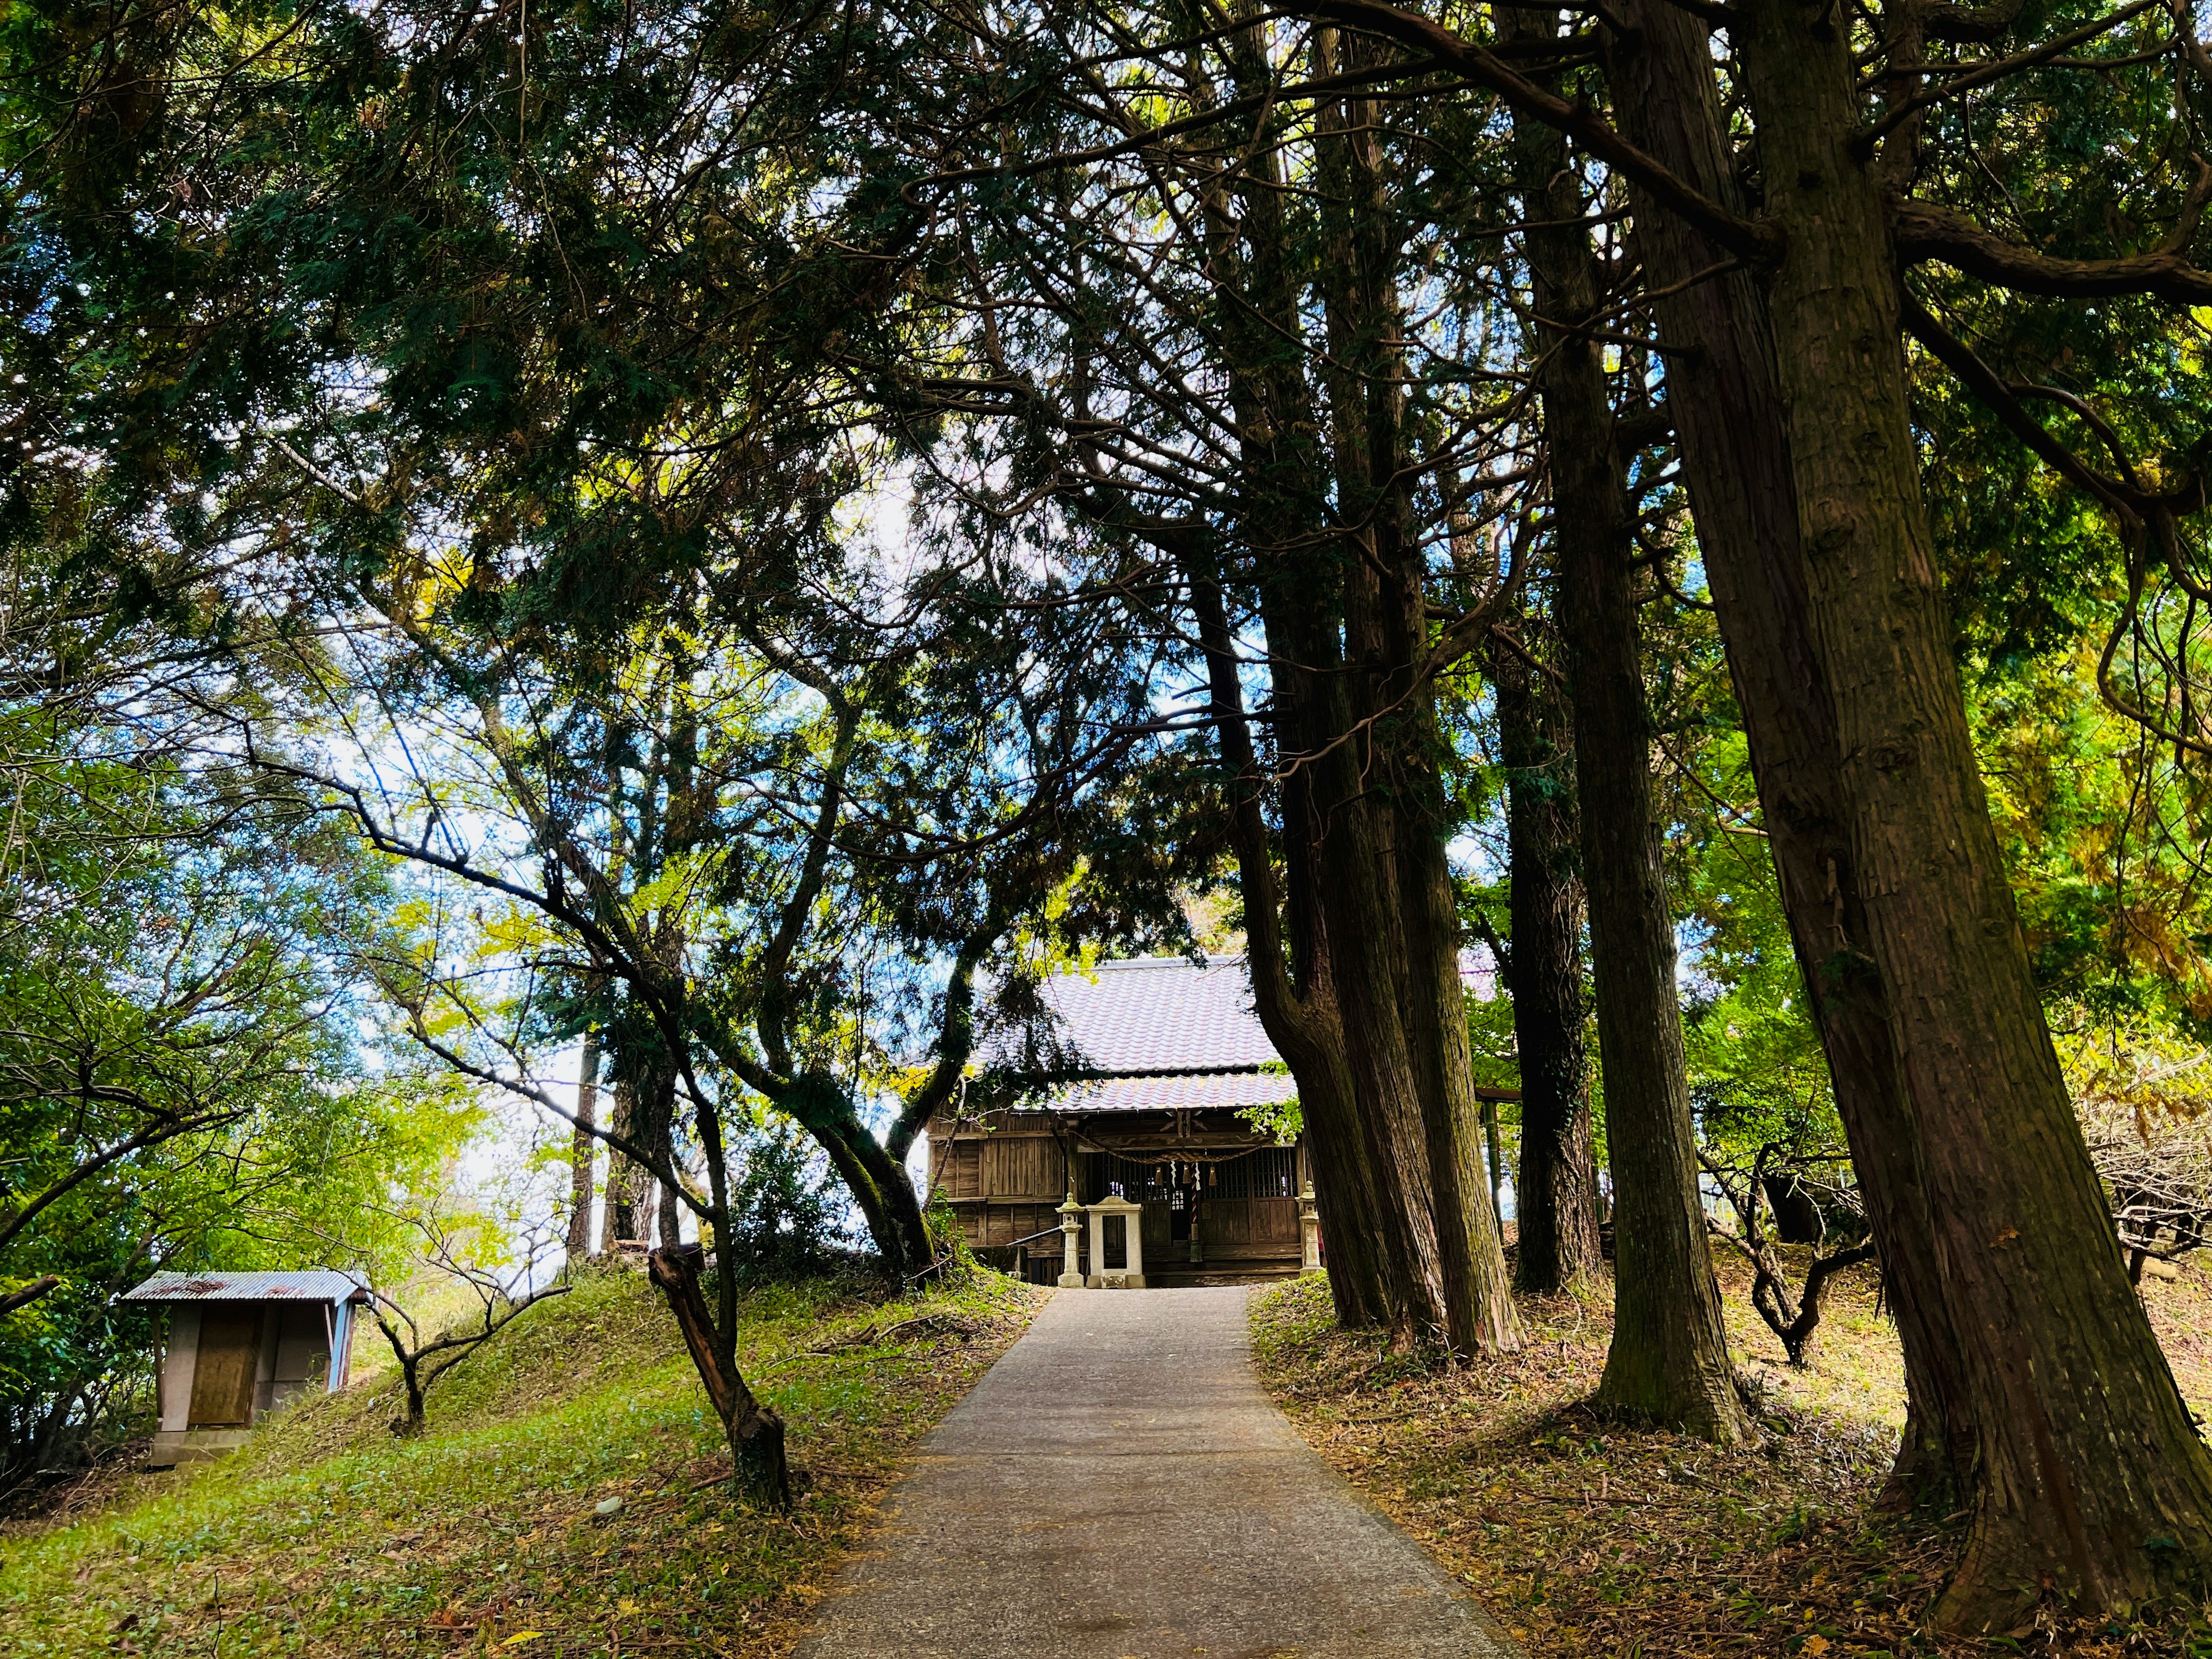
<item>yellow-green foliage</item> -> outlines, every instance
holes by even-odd
[[[354,1655],[511,1651],[529,1656],[624,1651],[767,1655],[786,1651],[828,1565],[866,1525],[871,1504],[905,1447],[941,1415],[1028,1321],[1032,1294],[990,1273],[914,1302],[877,1303],[851,1285],[764,1286],[747,1300],[743,1352],[749,1381],[786,1416],[800,1492],[788,1517],[750,1512],[726,1495],[726,1448],[670,1319],[641,1275],[617,1271],[588,1275],[574,1292],[536,1309],[432,1393],[427,1434],[401,1442],[385,1427],[399,1406],[386,1374],[276,1419],[228,1462],[149,1477],[107,1514],[9,1541],[0,1571],[0,1651],[23,1656],[91,1654]],[[933,1329],[811,1352],[930,1312],[947,1316]],[[595,1506],[613,1498],[623,1508],[602,1518]]]

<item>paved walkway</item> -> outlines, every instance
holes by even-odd
[[[1245,1287],[1056,1293],[1024,1336],[925,1442],[918,1468],[890,1492],[882,1546],[844,1570],[799,1659],[1511,1659],[1518,1651],[1419,1547],[1355,1495],[1306,1445],[1262,1394],[1247,1353]]]

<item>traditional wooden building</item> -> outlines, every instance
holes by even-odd
[[[1312,1263],[1310,1176],[1303,1140],[1282,1141],[1243,1115],[1293,1102],[1297,1088],[1255,1015],[1243,960],[1215,957],[1203,966],[1176,957],[1108,963],[1050,978],[1043,992],[1080,1064],[1013,1097],[988,1100],[972,1089],[960,1109],[929,1124],[931,1192],[950,1202],[971,1246],[1034,1283],[1054,1284],[1078,1272],[1091,1284],[1136,1272],[1129,1282],[1157,1286],[1287,1277]],[[1085,1207],[1125,1200],[1138,1213],[1085,1216],[1079,1226],[1064,1226],[1069,1194]],[[1079,1263],[1065,1261],[1067,1242],[1078,1240]]]
[[[347,1273],[327,1270],[155,1274],[121,1299],[162,1307],[167,1314],[161,1361],[157,1374],[157,1428],[151,1460],[157,1467],[215,1455],[241,1443],[259,1416],[309,1391],[338,1392],[345,1383],[358,1307],[369,1300],[366,1287]]]

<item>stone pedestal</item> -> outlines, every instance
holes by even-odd
[[[1090,1272],[1084,1281],[1090,1288],[1144,1288],[1141,1251],[1141,1206],[1122,1198],[1110,1197],[1089,1206],[1091,1255]],[[1105,1267],[1105,1221],[1109,1215],[1123,1216],[1126,1267],[1109,1270]]]
[[[1080,1267],[1079,1249],[1083,1206],[1079,1204],[1072,1185],[1066,1199],[1059,1208],[1063,1247],[1062,1271],[1055,1282],[1061,1288],[1084,1288],[1086,1282]]]
[[[1318,1272],[1322,1266],[1320,1250],[1320,1234],[1316,1200],[1312,1182],[1309,1181],[1303,1185],[1298,1200],[1302,1252],[1301,1271],[1305,1273]]]

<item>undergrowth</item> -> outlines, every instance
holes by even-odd
[[[1453,1571],[1537,1659],[1690,1659],[1691,1656],[1809,1656],[1811,1659],[2061,1652],[2095,1659],[2149,1654],[2212,1656],[2202,1625],[2073,1624],[2052,1613],[1995,1642],[1936,1641],[1919,1629],[1959,1541],[1942,1522],[1906,1523],[1873,1509],[1903,1419],[1899,1356],[1869,1271],[1838,1284],[1808,1371],[1783,1366],[1780,1346],[1746,1309],[1733,1267],[1722,1263],[1733,1338],[1760,1428],[1754,1443],[1729,1450],[1601,1419],[1587,1404],[1601,1377],[1612,1324],[1609,1294],[1522,1298],[1528,1340],[1522,1352],[1453,1368],[1434,1354],[1395,1352],[1379,1333],[1336,1330],[1325,1278],[1310,1277],[1254,1298],[1254,1354],[1272,1395],[1325,1458]],[[2196,1275],[2148,1297],[2164,1334],[2198,1328],[2212,1297]],[[2208,1395],[2199,1346],[2173,1355],[2185,1393],[2195,1402]]]
[[[848,1281],[763,1286],[747,1296],[741,1347],[749,1382],[786,1417],[798,1492],[788,1515],[755,1512],[729,1495],[727,1447],[665,1307],[638,1273],[591,1273],[573,1293],[538,1308],[432,1393],[426,1434],[404,1442],[386,1427],[402,1404],[387,1375],[288,1411],[228,1461],[106,1483],[103,1513],[25,1529],[0,1543],[0,1650],[11,1655],[331,1656],[467,1653],[775,1655],[788,1652],[829,1567],[863,1534],[902,1452],[950,1407],[1028,1322],[1035,1295],[988,1272],[916,1300],[886,1302]]]

